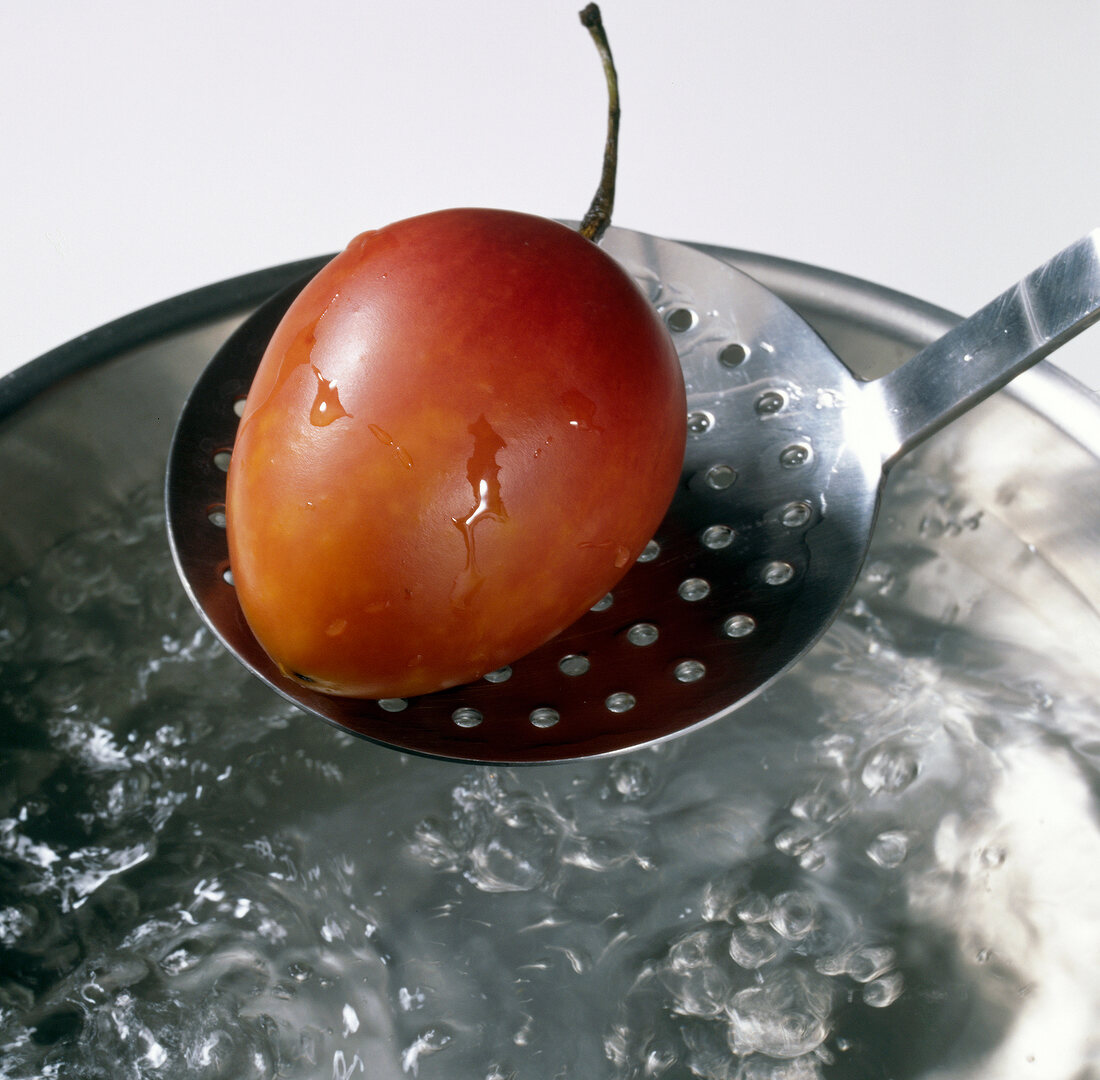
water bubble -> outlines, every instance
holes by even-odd
[[[884,1008],[894,1003],[903,991],[903,976],[897,972],[893,972],[864,986],[862,996],[865,1003],[871,1007]]]
[[[674,677],[681,683],[688,684],[696,682],[705,677],[706,671],[705,665],[701,662],[696,660],[686,660],[679,663],[674,670]]]
[[[220,529],[226,529],[226,512],[224,506],[217,506],[211,508],[208,512],[207,517],[211,524]]]
[[[906,832],[899,830],[887,830],[877,835],[867,847],[866,852],[869,858],[880,866],[887,869],[894,869],[901,865],[908,857],[910,845],[910,837]]]
[[[89,598],[89,594],[85,587],[77,580],[63,580],[54,585],[50,590],[49,599],[51,606],[63,614],[71,614],[77,611]]]
[[[287,967],[288,974],[297,982],[304,982],[309,980],[313,975],[313,968],[306,961],[297,960],[291,962]]]
[[[513,674],[511,666],[503,666],[488,673],[484,677],[485,681],[494,684],[499,684],[508,681]]]
[[[746,614],[736,614],[726,619],[723,625],[723,633],[730,638],[740,638],[750,635],[756,628],[756,620]]]
[[[862,577],[862,583],[871,588],[880,595],[887,596],[898,592],[904,587],[905,581],[889,563],[882,560],[876,560],[865,567]]]
[[[811,823],[799,822],[784,829],[776,836],[773,842],[777,850],[789,856],[798,856],[807,851],[818,837],[819,831],[818,827]]]
[[[712,927],[705,927],[693,931],[674,942],[669,948],[661,977],[671,994],[670,1006],[674,1012],[684,1016],[708,1019],[723,1018],[734,989],[730,977],[734,970],[728,962],[722,963],[722,954],[728,955],[727,944],[722,934]]]
[[[13,595],[0,593],[0,660],[13,653],[16,644],[27,632],[29,625],[29,615],[26,604]]]
[[[821,869],[826,864],[826,852],[816,841],[812,846],[803,851],[797,858],[798,864],[804,870],[811,872]]]
[[[605,705],[608,710],[615,713],[624,713],[634,708],[636,704],[636,700],[634,696],[627,692],[614,692],[605,699]]]
[[[223,450],[214,454],[213,459],[214,464],[221,472],[228,472],[231,459],[231,451],[227,450]]]
[[[769,920],[772,910],[772,902],[765,894],[755,891],[751,891],[740,897],[735,905],[734,912],[739,919],[747,923],[761,923]]]
[[[844,973],[860,983],[867,983],[880,978],[894,967],[896,957],[893,949],[885,946],[872,946],[868,945],[855,947],[846,952],[842,960]]]
[[[404,711],[408,705],[407,699],[397,698],[386,698],[378,700],[378,704],[383,711],[394,713]]]
[[[661,551],[661,547],[658,541],[654,539],[649,541],[639,555],[637,561],[641,563],[647,563],[656,560],[659,556]]]
[[[764,926],[756,924],[745,924],[734,928],[731,934],[729,948],[731,958],[741,967],[753,970],[761,967],[777,957],[780,947],[780,941],[774,932]]]
[[[564,824],[553,805],[529,793],[509,788],[499,774],[472,775],[466,783],[457,785],[453,792],[455,806],[462,816],[451,826],[449,842],[438,854],[445,856],[448,848],[457,856],[456,861],[467,880],[485,893],[526,892],[541,888],[550,882],[559,865]]]
[[[734,484],[738,477],[737,470],[726,464],[715,464],[708,469],[705,475],[705,482],[712,490],[726,490]]]
[[[32,909],[9,906],[0,909],[0,945],[12,946],[27,932],[32,929],[36,921],[32,913]]]
[[[654,625],[649,623],[637,623],[630,627],[627,633],[627,639],[631,644],[641,647],[649,646],[657,641],[659,636],[658,628]]]
[[[176,949],[161,959],[159,966],[168,976],[175,976],[194,968],[202,959],[201,954],[197,954],[184,946]]]
[[[793,890],[779,894],[773,900],[770,915],[770,922],[779,934],[791,941],[798,941],[810,934],[817,926],[819,909],[817,902],[812,895],[803,891]]]
[[[667,955],[667,965],[670,971],[680,973],[710,966],[713,960],[715,936],[708,929],[698,929],[676,940],[670,945]]]
[[[568,654],[560,659],[558,663],[559,670],[564,674],[568,676],[574,677],[582,675],[589,671],[591,665],[588,657],[580,654]]]
[[[883,746],[874,752],[864,765],[861,774],[861,779],[866,788],[873,793],[881,791],[897,794],[907,788],[917,777],[919,770],[919,763],[910,751],[902,747],[894,746]]]
[[[678,595],[683,599],[690,602],[694,602],[704,599],[711,591],[710,583],[704,579],[696,577],[686,579],[679,584]]]
[[[643,798],[652,790],[653,778],[651,770],[645,763],[634,758],[621,758],[615,760],[609,768],[609,774],[613,788],[624,801],[633,801]]]
[[[730,1048],[735,1054],[744,1055],[757,1052],[782,1060],[794,1059],[813,1052],[825,1041],[831,1031],[829,1022],[834,992],[827,982],[815,973],[793,968],[785,968],[772,973],[762,984],[739,991],[730,1003],[728,1034]]]
[[[420,1059],[440,1051],[450,1044],[453,1038],[451,1034],[445,1031],[434,1028],[429,1028],[416,1037],[413,1042],[402,1050],[401,1067],[403,1072],[414,1076],[418,1075]]]
[[[705,529],[701,535],[701,543],[710,550],[720,550],[729,546],[733,541],[735,534],[734,530],[727,525],[717,524]]]
[[[591,607],[590,611],[599,613],[610,608],[614,602],[613,594],[609,592],[605,595]]]
[[[995,845],[983,848],[980,854],[980,860],[983,867],[987,869],[995,869],[1001,867],[1004,863],[1007,856],[1007,852],[1005,848],[998,845]]]
[[[790,810],[792,815],[802,820],[823,823],[831,823],[843,816],[850,810],[851,804],[845,784],[824,783],[813,791],[796,797],[791,803]]]

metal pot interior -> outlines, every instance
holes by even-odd
[[[132,338],[117,328],[88,336],[65,376],[34,395],[43,360],[10,377],[0,436],[0,694],[4,768],[0,775],[0,1035],[6,1075],[456,1078],[585,1076],[803,1080],[815,1077],[1081,1077],[1100,1066],[1100,822],[1100,716],[1095,658],[1100,652],[1099,408],[1096,399],[1044,364],[937,436],[892,473],[873,548],[855,596],[828,635],[781,683],[723,723],[652,749],[611,759],[508,771],[399,756],[308,719],[254,681],[211,640],[177,583],[164,539],[161,494],[166,451],[181,400],[213,351],[253,302],[236,282],[199,314],[182,312]],[[871,285],[773,258],[720,251],[797,306],[855,371],[872,376],[895,365],[951,325],[951,315]]]

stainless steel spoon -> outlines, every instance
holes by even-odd
[[[1100,230],[1072,245],[895,371],[870,383],[856,378],[797,313],[753,279],[693,247],[613,228],[602,245],[631,271],[665,319],[678,345],[688,391],[689,433],[680,488],[653,542],[616,590],[564,634],[512,665],[476,683],[411,700],[361,701],[316,694],[284,678],[252,637],[235,598],[224,528],[225,474],[244,397],[267,340],[300,285],[272,299],[241,326],[217,353],[186,402],[172,444],[166,486],[168,533],[180,576],[195,605],[225,646],[258,676],[300,707],[353,733],[404,751],[484,764],[549,762],[613,753],[667,738],[727,715],[789,668],[826,631],[856,580],[869,544],[885,477],[891,465],[925,438],[988,396],[1100,317]]]

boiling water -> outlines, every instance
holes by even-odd
[[[775,688],[725,721],[657,748],[618,758],[505,772],[411,758],[355,740],[286,706],[224,654],[183,598],[166,552],[158,490],[137,496],[124,519],[73,536],[0,594],[0,694],[5,752],[0,784],[0,1077],[186,1078],[685,1078],[800,1080],[835,1078],[1100,1076],[1100,836],[1097,809],[1100,732],[1088,644],[1077,631],[1096,616],[1031,552],[965,499],[955,479],[909,469],[895,477],[869,564],[852,602],[822,644]]]

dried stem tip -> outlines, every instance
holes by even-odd
[[[617,75],[598,6],[591,2],[579,13],[581,22],[589,31],[602,59],[608,90],[608,127],[600,182],[591,204],[581,223],[580,233],[596,243],[609,225],[613,208],[617,165],[617,151],[620,111]]]

